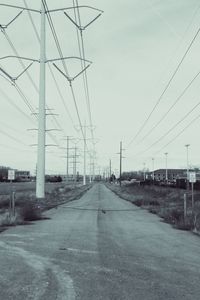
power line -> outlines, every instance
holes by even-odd
[[[146,149],[143,151],[135,155],[136,156],[140,154],[142,154],[146,152],[161,141],[162,140],[172,131],[182,122],[197,108],[200,104],[200,102],[198,102],[190,111],[185,114],[183,118],[182,118],[176,123],[164,134],[157,140]]]
[[[43,4],[46,9],[47,13],[47,17],[48,21],[53,37],[59,54],[62,59],[62,63],[65,71],[68,77],[69,77],[69,75],[67,67],[65,61],[63,59],[63,55],[56,32],[51,16],[49,12],[47,4],[45,0],[42,0]],[[74,91],[72,85],[70,84],[71,91],[73,99],[75,106],[76,111],[78,118],[82,133],[83,137],[84,136],[79,112]],[[37,29],[34,26],[35,30]],[[32,23],[33,25],[33,21],[32,19]],[[38,35],[37,35],[38,37],[40,36]],[[66,109],[66,104],[65,107]],[[55,80],[55,77],[54,78]],[[60,92],[59,93],[60,95]]]
[[[27,70],[26,67],[23,62],[19,55],[19,54],[16,49],[14,45],[5,31],[4,29],[3,32],[10,46],[18,59],[19,62],[23,69],[24,70],[26,70],[26,75],[27,73],[28,78],[34,87],[37,93],[39,93],[39,90],[36,85],[31,76]],[[38,119],[37,117],[37,113],[36,115],[35,110],[29,102],[27,98],[22,91],[19,86],[15,83],[14,85],[22,99],[28,107],[33,115]],[[58,146],[59,146],[59,144],[55,138],[51,133],[47,132],[47,133]],[[52,113],[54,120],[58,126],[64,132],[54,115]],[[35,30],[37,29],[34,26]],[[33,25],[33,21],[32,19],[32,23]],[[48,105],[47,108],[48,110]]]
[[[187,129],[197,120],[200,118],[200,114],[197,116],[186,126],[172,139],[159,150],[154,153],[154,155],[158,153],[165,148],[174,141]]]
[[[200,31],[200,27],[195,34],[193,38],[190,43],[181,59],[172,75],[169,80],[163,91],[157,101],[153,108],[146,119],[143,123],[142,125],[134,137],[130,142],[128,145],[128,148],[132,143],[138,136],[142,131],[148,122],[154,111],[161,101],[164,95],[168,89],[170,85],[181,66],[184,60],[191,48],[198,35]]]
[[[78,43],[79,51],[81,58],[83,58],[83,62],[81,59],[81,64],[82,70],[87,67],[86,66],[85,58],[86,60],[85,54],[85,50],[83,36],[83,32],[81,22],[81,18],[80,13],[78,0],[76,0],[77,11],[77,15],[76,16],[76,10],[74,7],[74,12],[76,24],[77,22],[77,16],[78,15],[78,24],[80,29],[76,28],[77,32]],[[93,139],[94,139],[93,132],[92,116],[91,111],[90,97],[88,81],[87,73],[86,69],[83,73],[84,90],[85,90],[86,103],[89,117],[89,120],[91,128],[91,134]],[[75,1],[73,0],[73,5],[75,6]],[[80,33],[81,42],[80,43],[79,34]]]
[[[55,77],[51,68],[50,64],[49,63],[47,64],[51,75],[54,82],[59,95],[61,99],[68,116],[75,130],[76,130],[74,123],[74,122],[66,104],[66,103],[60,89],[57,81]],[[33,20],[32,15],[30,11],[27,11],[28,13],[29,18],[33,27],[35,34],[40,45],[40,38],[37,29]],[[56,122],[58,127],[64,132],[64,131],[61,127],[61,126],[56,118],[54,118],[55,122]],[[28,6],[26,2],[26,0],[24,0],[24,5],[25,3],[26,8],[28,8]]]
[[[183,91],[175,101],[159,120],[147,133],[140,141],[139,143],[141,142],[153,132],[158,126],[166,117],[169,113],[175,106],[184,95],[186,92],[191,86],[198,77],[200,74],[200,70],[193,78],[186,87]]]
[[[57,81],[50,65],[49,64],[48,62],[48,66],[52,77],[56,87],[59,95],[62,101],[64,107],[71,122],[75,130],[76,130],[73,119],[66,104],[65,100],[62,94]]]
[[[17,148],[7,144],[4,144],[0,143],[0,147],[5,147],[7,152],[9,150],[11,150],[9,149],[21,152],[25,152],[28,153],[26,152],[31,150],[30,149],[28,150],[23,150],[24,148],[23,149]]]
[[[37,118],[35,114],[35,110],[29,102],[27,98],[24,94],[20,87],[15,83],[15,85],[14,85],[17,91],[22,99],[29,109],[33,115]]]
[[[25,146],[29,146],[27,145],[22,141],[18,139],[15,137],[14,137],[6,132],[4,130],[0,129],[0,133],[1,133],[11,139],[16,142],[24,145]]]
[[[15,54],[18,58],[18,60],[20,64],[23,69],[23,70],[27,68],[26,67],[24,63],[20,57],[20,56],[11,40],[10,39],[6,31],[4,30],[2,31],[11,48]],[[28,78],[32,84],[34,88],[37,93],[39,92],[38,88],[32,78],[28,70],[27,69],[26,74]]]
[[[10,46],[18,59],[19,62],[24,71],[26,70],[26,74],[27,76],[34,88],[37,93],[38,94],[39,94],[39,90],[35,83],[30,74],[26,68],[26,67],[22,60],[19,56],[19,54],[16,49],[5,30],[3,30],[4,35]],[[40,44],[40,40],[39,35],[33,21],[30,11],[27,11],[29,15],[31,22],[32,25],[34,29],[36,35],[39,42]],[[58,126],[60,129],[61,127],[55,117],[56,116],[52,116],[55,122]],[[28,7],[25,0],[24,2],[27,9]],[[62,131],[64,132],[63,128]],[[48,109],[48,106],[47,107]]]
[[[62,59],[62,64],[64,68],[65,72],[67,76],[68,77],[69,77],[69,73],[65,62],[64,59],[63,55],[58,38],[53,23],[51,16],[49,12],[48,7],[45,0],[42,0],[43,3],[46,8],[47,13],[47,17],[51,31],[52,31],[53,37],[56,44],[57,49],[61,59]],[[78,119],[79,124],[81,129],[81,132],[84,139],[84,134],[83,130],[80,116],[76,99],[74,91],[71,80],[70,83],[70,88],[71,92],[75,107],[76,112]]]
[[[28,115],[22,110],[20,110],[22,109],[18,107],[20,106],[17,106],[13,100],[0,88],[0,91],[1,93],[4,97],[10,104],[11,105],[19,112],[30,121],[30,119],[32,123],[32,120],[29,115]]]

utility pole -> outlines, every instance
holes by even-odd
[[[30,9],[26,7],[16,6],[18,5],[2,4],[1,2],[0,6],[8,7],[20,10],[20,13],[7,24],[4,25],[0,24],[0,29],[3,33],[6,28],[12,24],[24,11],[28,11],[40,14],[41,16],[40,41],[40,60],[21,57],[17,55],[13,56],[8,55],[0,59],[13,58],[17,58],[21,60],[25,59],[26,60],[40,63],[40,71],[39,94],[39,107],[38,124],[37,163],[36,186],[36,198],[41,199],[45,198],[45,130],[46,126],[45,103],[45,82],[46,78],[45,73],[45,63],[52,62],[55,68],[61,72],[67,79],[72,87],[72,81],[80,75],[85,72],[87,68],[91,65],[91,62],[83,58],[76,57],[79,61],[90,63],[86,66],[75,76],[71,77],[61,71],[54,62],[59,60],[63,62],[63,61],[72,57],[65,57],[55,58],[48,60],[46,58],[46,28],[45,30],[46,16],[47,12],[49,14],[59,12],[63,12],[79,29],[81,31],[85,29],[98,18],[100,17],[103,11],[90,6],[81,6],[82,8],[86,7],[99,13],[98,15],[91,20],[88,24],[83,27],[75,23],[65,11],[68,9],[74,10],[74,7],[63,8],[59,8],[48,10],[45,9],[45,1],[41,0],[41,10],[35,9]],[[24,71],[20,75],[16,77],[12,77],[0,67],[0,71],[4,73],[12,83],[15,84],[15,81],[33,64],[30,64],[26,69],[24,66]],[[66,67],[64,64],[64,70]]]
[[[121,187],[121,182],[122,168],[122,142],[120,142],[120,185]]]
[[[71,156],[68,157],[71,158],[72,158],[72,162],[70,163],[72,163],[73,173],[73,177],[74,185],[76,185],[77,177],[77,163],[80,163],[77,161],[77,157],[79,156],[77,153],[77,149],[79,149],[75,146],[74,148],[69,148],[74,150],[74,154]]]
[[[86,122],[84,125],[84,140],[83,138],[84,146],[84,158],[83,173],[83,185],[86,185]]]
[[[109,163],[109,176],[111,179],[112,171],[112,163],[110,158]]]
[[[89,176],[89,181],[91,184],[93,180],[92,171],[93,163],[92,162],[93,156],[92,158],[91,152],[89,157],[90,157],[89,171],[90,169]]]
[[[189,153],[188,149],[190,145],[191,144],[187,144],[185,145],[186,149],[186,157],[187,169],[187,173],[186,186],[187,194],[189,191]]]
[[[153,157],[152,160],[152,168],[153,168],[152,173],[153,185],[154,183],[155,176],[154,169],[154,163],[155,159]]]
[[[77,159],[77,148],[75,145],[74,152],[73,167],[74,182],[74,185],[76,185],[76,178],[77,180],[76,176],[76,172],[77,168],[76,169]]]
[[[122,148],[122,140],[120,143],[120,152],[118,154],[120,155],[120,159],[119,174],[119,179],[120,185],[121,187],[121,183],[122,169],[122,158],[124,158],[122,155],[122,153],[125,149]]]
[[[41,20],[40,53],[40,72],[39,95],[39,112],[38,135],[38,141],[37,160],[37,164],[36,187],[36,198],[41,199],[45,198],[45,129],[46,125],[45,102],[45,74],[46,52],[46,47],[45,20],[46,16],[45,15],[45,8],[42,0],[41,2]]]
[[[165,154],[166,171],[166,173],[165,178],[167,184],[168,182],[168,162],[167,157],[168,159],[168,153],[167,152],[163,154]]]
[[[87,137],[87,128],[89,128],[92,126],[88,126],[87,127],[86,122],[84,122],[84,126],[80,127],[82,128],[83,136],[83,185],[86,185],[86,165],[87,161],[86,163],[87,158],[86,160],[87,150],[87,141],[92,139],[88,138]],[[94,166],[93,168],[93,174],[94,172]],[[91,157],[91,154],[90,155]]]
[[[95,150],[92,150],[92,154],[90,154],[91,162],[91,181],[94,181],[95,177]]]
[[[66,148],[64,147],[61,148],[66,149],[66,183],[69,181],[69,150],[74,148],[70,148],[69,145],[70,141],[74,140],[75,139],[70,137],[72,136],[66,136],[66,138],[62,139],[67,141],[67,143]]]
[[[146,178],[146,174],[145,167],[146,163],[144,161],[143,166],[144,164],[143,171],[143,179],[145,182]]]
[[[66,165],[66,181],[68,184],[69,178],[69,136],[67,136],[67,150],[66,148],[67,152]]]

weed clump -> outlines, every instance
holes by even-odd
[[[107,184],[108,189],[109,188],[119,196],[124,199],[129,201],[133,204],[139,207],[147,209],[151,214],[156,214],[164,220],[164,222],[171,224],[175,228],[182,230],[190,230],[195,233],[200,234],[200,200],[198,199],[199,193],[195,191],[194,198],[194,202],[195,204],[193,208],[190,194],[187,198],[187,209],[186,216],[184,216],[183,198],[185,191],[168,187],[166,188],[158,186],[139,186],[135,184],[131,183],[131,184],[121,186],[117,185],[111,185]]]
[[[24,221],[34,221],[42,219],[42,217],[41,208],[33,202],[28,202],[21,207],[20,206],[19,213],[21,217]]]

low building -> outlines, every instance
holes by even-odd
[[[14,180],[17,181],[30,181],[30,171],[22,171],[15,169],[13,169],[9,167],[0,166],[0,179],[1,183],[3,181],[8,181],[8,174],[9,170],[13,170],[15,171],[15,175]]]
[[[187,170],[185,169],[167,169],[167,179],[170,181],[175,181],[176,179],[183,178],[187,178]],[[166,179],[166,169],[158,169],[151,173],[152,179],[154,173],[154,180],[157,181],[165,181]]]
[[[30,181],[30,171],[25,171],[15,170],[15,180],[18,181]]]

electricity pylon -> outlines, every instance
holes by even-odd
[[[3,33],[24,11],[29,11],[35,13],[39,13],[41,17],[40,38],[40,60],[17,56],[7,56],[0,59],[10,58],[10,57],[33,62],[38,62],[40,65],[40,70],[39,93],[39,104],[38,127],[38,136],[37,163],[36,186],[36,198],[41,199],[45,198],[45,142],[46,122],[45,107],[46,101],[45,96],[46,84],[46,69],[45,67],[46,63],[51,62],[62,60],[69,59],[69,57],[64,57],[47,60],[46,57],[46,17],[47,13],[52,13],[61,11],[65,11],[71,9],[75,9],[72,7],[67,7],[58,9],[48,10],[45,7],[45,1],[41,0],[41,10],[32,9],[25,7],[0,3],[0,6],[8,7],[10,8],[19,9],[20,11],[10,22],[4,25],[0,25],[0,29]],[[70,83],[88,68],[88,64],[82,71],[72,78],[69,77],[59,69],[60,72],[65,76],[66,76]],[[16,78],[11,77],[3,72],[14,84],[15,81],[22,73]],[[79,7],[86,7],[100,12],[101,15],[102,11],[89,6],[83,6],[83,5]],[[74,58],[86,62],[86,61],[90,64],[91,62],[81,58],[73,57]],[[58,70],[58,67],[53,63],[53,64]],[[2,68],[0,71],[2,72]]]

